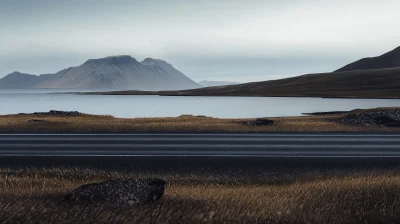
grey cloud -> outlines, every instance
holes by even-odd
[[[226,77],[274,77],[315,72],[331,71],[361,57],[378,55],[399,46],[400,32],[392,28],[400,25],[400,17],[397,12],[400,2],[392,0],[354,0],[350,1],[342,0],[333,1],[323,0],[276,1],[256,0],[243,1],[235,0],[204,0],[200,1],[174,0],[111,0],[0,0],[0,77],[15,70],[34,73],[44,73],[55,72],[66,67],[78,65],[87,59],[122,54],[129,54],[139,59],[146,57],[161,58],[169,61],[192,78],[199,79]]]

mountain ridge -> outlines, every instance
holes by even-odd
[[[355,71],[358,70],[367,70],[378,69],[391,68],[400,67],[400,46],[393,50],[376,57],[369,57],[363,58],[347,65],[333,72]]]
[[[36,75],[18,72],[19,71],[15,71],[11,73],[0,79],[0,89],[5,89],[32,88],[37,84],[43,81],[52,76],[52,74],[46,74]]]

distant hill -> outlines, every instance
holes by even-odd
[[[389,68],[400,67],[400,47],[397,48],[389,52],[377,57],[368,58],[364,58],[362,59],[345,66],[335,71],[336,72],[352,71],[359,70],[365,70],[376,69]]]
[[[289,97],[331,97],[360,98],[400,98],[400,68],[393,68],[389,69],[385,69],[329,73],[311,74],[278,80],[259,82],[248,83],[228,86],[211,87],[192,90],[178,91],[143,92],[137,91],[125,91],[102,93],[97,94],[115,94],[122,95],[126,94],[141,95],[166,95],[189,96],[259,96],[278,97],[282,96]]]
[[[235,85],[240,84],[239,82],[235,82],[221,81],[212,81],[204,80],[198,83],[200,84],[200,85],[204,87],[218,86]]]
[[[0,80],[0,88],[43,88],[66,89],[125,89],[148,90],[176,90],[200,88],[201,86],[187,77],[182,73],[166,62],[161,60],[148,58],[140,62],[130,56],[114,56],[97,59],[90,59],[80,66],[67,68],[53,75],[40,76],[36,76],[25,74],[13,73]]]
[[[10,74],[1,79],[0,80],[0,89],[20,89],[33,88],[38,84],[50,78],[53,75],[41,75],[39,76],[28,74],[18,72],[14,72]]]

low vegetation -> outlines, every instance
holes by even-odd
[[[332,171],[316,170],[300,171],[296,170],[282,171],[255,170],[251,175],[237,175],[237,172],[219,173],[151,173],[112,171],[76,167],[74,168],[32,168],[28,169],[12,168],[0,168],[0,223],[166,223],[325,223],[398,223],[400,219],[400,175],[397,169],[387,170],[357,170],[353,171],[339,170]],[[139,178],[156,176],[165,179],[168,183],[165,195],[162,199],[152,204],[122,207],[102,205],[77,205],[64,202],[63,196],[82,184],[126,177]]]
[[[56,133],[60,132],[83,133],[94,133],[159,132],[231,132],[276,132],[291,131],[296,132],[309,131],[372,131],[376,132],[381,131],[387,131],[391,132],[400,130],[395,127],[369,126],[358,124],[349,124],[338,122],[344,117],[364,111],[378,111],[391,110],[391,108],[378,108],[380,109],[362,110],[358,110],[346,113],[330,113],[314,116],[284,117],[268,118],[276,123],[267,125],[251,125],[257,119],[222,119],[200,116],[183,115],[178,117],[164,118],[133,118],[129,119],[121,118],[115,118],[111,116],[103,116],[82,114],[76,115],[65,115],[25,114],[0,116],[0,132],[7,133],[24,133],[47,132]]]

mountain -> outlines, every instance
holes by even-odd
[[[389,52],[377,57],[368,58],[364,58],[362,59],[345,66],[335,71],[336,72],[352,71],[359,70],[365,70],[376,69],[389,68],[400,67],[400,47],[397,48]]]
[[[27,88],[82,89],[126,89],[149,90],[176,90],[200,88],[201,86],[187,77],[182,73],[166,62],[161,60],[148,58],[140,62],[130,56],[114,56],[97,59],[90,59],[80,66],[67,68],[53,75],[45,75],[37,76],[19,73],[13,73],[0,80],[0,88]]]
[[[39,76],[28,74],[18,72],[14,72],[10,74],[1,79],[0,80],[0,89],[18,89],[31,88],[35,88],[36,85],[48,79],[52,76],[51,74],[41,75]]]
[[[200,84],[200,85],[204,87],[218,86],[235,85],[240,84],[239,82],[235,82],[221,81],[212,81],[204,80],[198,83]]]
[[[97,59],[92,59],[79,66],[66,69],[57,73],[50,79],[36,86],[38,88],[54,88],[77,89],[126,89],[149,90],[174,90],[200,88],[200,86],[196,83],[177,70],[171,65],[164,61],[147,58],[141,63],[130,56],[125,55],[123,56],[114,56]]]
[[[359,71],[339,72],[329,73],[311,74],[295,77],[277,80],[248,83],[236,85],[212,87],[191,90],[175,91],[158,91],[153,92],[135,91],[126,91],[99,93],[97,94],[140,95],[158,95],[181,96],[254,96],[277,97],[331,97],[335,98],[339,97],[348,98],[400,98],[400,68],[392,68],[388,69],[366,70]]]

